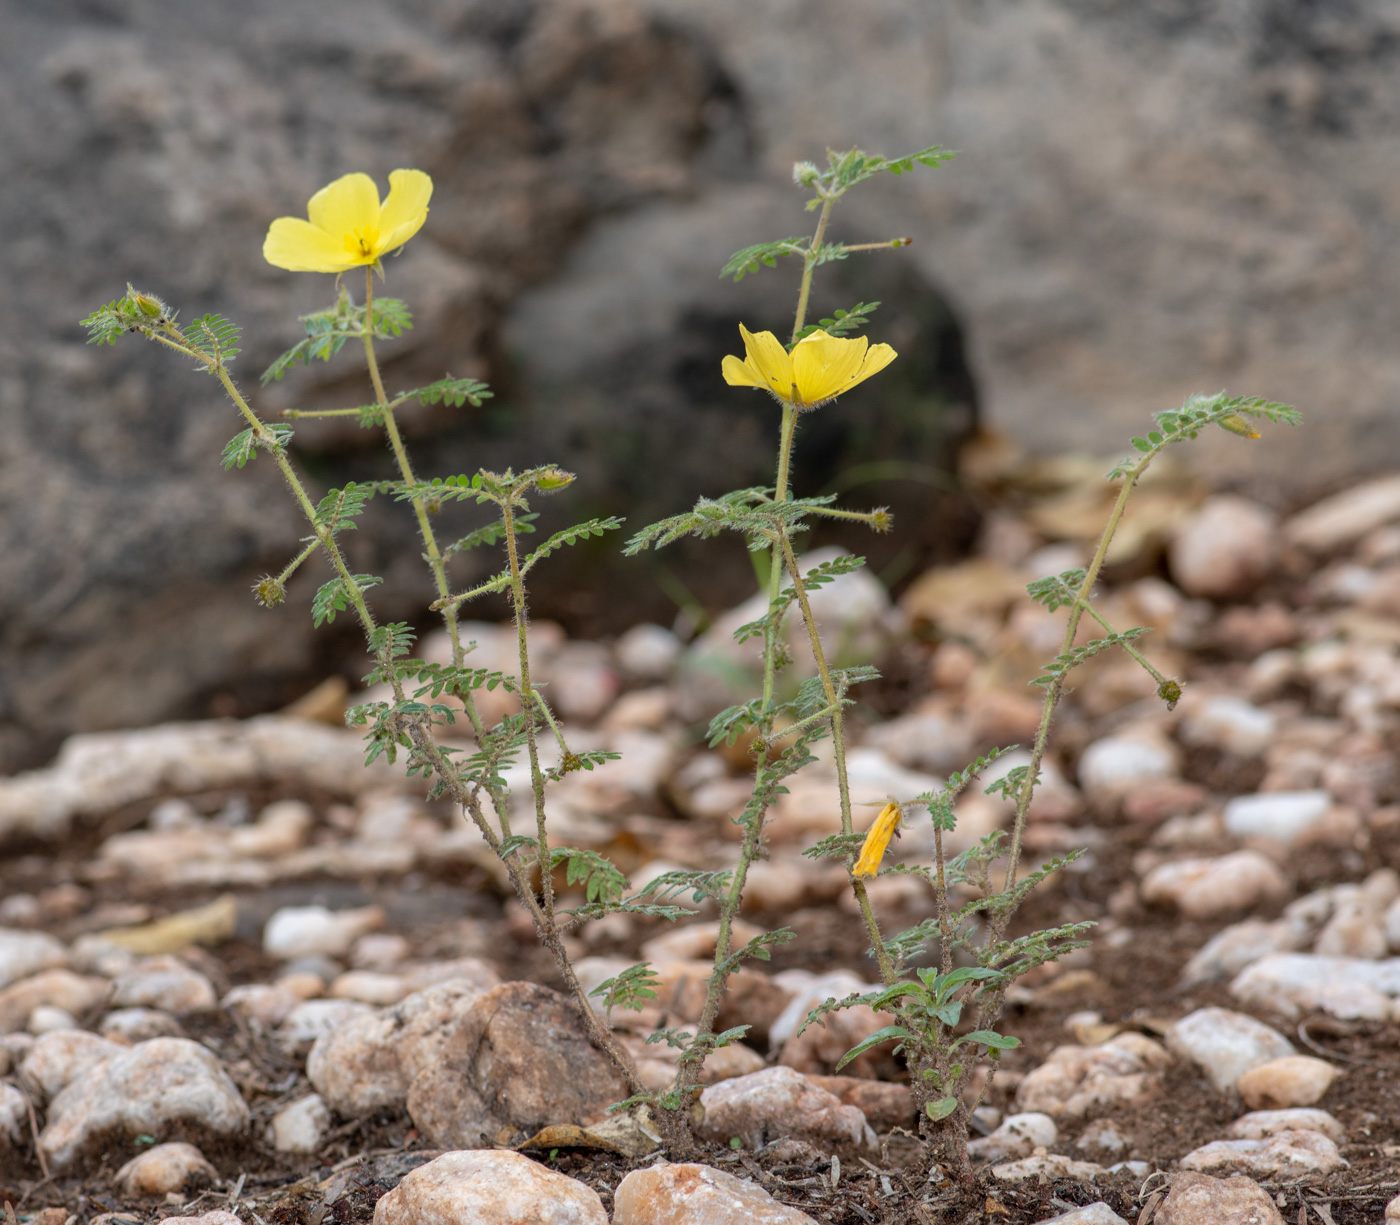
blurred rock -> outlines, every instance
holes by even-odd
[[[966,720],[957,717],[952,710],[933,708],[915,710],[870,728],[865,734],[865,743],[882,751],[901,766],[936,774],[947,774],[961,769],[972,760],[973,734]]]
[[[1113,1211],[1107,1203],[1101,1201],[1042,1220],[1038,1225],[1127,1225],[1123,1218]]]
[[[1306,834],[1324,818],[1332,804],[1332,798],[1325,790],[1290,792],[1276,791],[1237,797],[1226,804],[1224,818],[1226,831],[1237,837],[1260,837],[1272,839],[1286,845]]]
[[[1322,1109],[1298,1107],[1281,1109],[1253,1111],[1232,1122],[1227,1130],[1227,1139],[1259,1139],[1285,1131],[1314,1131],[1324,1135],[1337,1144],[1343,1143],[1346,1137],[1345,1129],[1332,1115]]]
[[[1292,1044],[1280,1033],[1250,1016],[1218,1007],[1207,1007],[1193,1012],[1175,1023],[1168,1032],[1166,1040],[1168,1048],[1179,1057],[1189,1060],[1205,1071],[1216,1088],[1222,1092],[1232,1090],[1245,1072],[1274,1060],[1296,1054]]]
[[[837,1097],[842,1104],[859,1108],[875,1131],[883,1134],[895,1127],[912,1127],[916,1122],[911,1093],[907,1085],[843,1075],[824,1076],[808,1074],[807,1079],[813,1084]]]
[[[613,1225],[817,1225],[810,1215],[778,1201],[752,1181],[741,1179],[715,1167],[701,1164],[674,1164],[663,1161],[627,1174],[614,1192]]]
[[[1338,1075],[1338,1069],[1324,1061],[1310,1056],[1293,1055],[1276,1059],[1244,1072],[1236,1083],[1236,1088],[1246,1105],[1252,1110],[1281,1110],[1293,1107],[1310,1107],[1321,1099]]]
[[[1400,994],[1400,958],[1375,961],[1294,953],[1269,955],[1244,969],[1230,984],[1231,994],[1245,1005],[1274,1012],[1292,1019],[1315,1009],[1343,1019],[1390,1020],[1396,1012],[1394,997]]]
[[[1179,1160],[1181,1169],[1218,1175],[1241,1174],[1262,1179],[1292,1179],[1313,1180],[1346,1166],[1333,1141],[1316,1131],[1284,1131],[1261,1139],[1238,1139],[1211,1142],[1188,1153]]]
[[[975,1160],[994,1162],[1031,1156],[1037,1147],[1047,1148],[1057,1142],[1059,1133],[1053,1119],[1047,1114],[1032,1111],[1010,1115],[989,1135],[969,1141],[967,1154]]]
[[[53,1168],[68,1169],[101,1141],[117,1136],[131,1139],[142,1133],[161,1139],[188,1127],[225,1138],[241,1135],[249,1125],[249,1109],[214,1055],[194,1042],[177,1038],[158,1038],[139,1044],[100,1064],[94,1075],[76,1079],[51,1102],[39,1144]]]
[[[116,1172],[115,1181],[121,1194],[134,1197],[161,1196],[176,1192],[185,1192],[194,1187],[209,1184],[217,1179],[217,1172],[195,1145],[182,1142],[173,1142],[154,1146],[126,1163]]]
[[[434,1060],[414,1075],[407,1094],[407,1108],[416,1125],[436,1146],[488,1147],[503,1128],[533,1132],[546,1125],[564,1122],[586,1124],[601,1119],[607,1106],[628,1096],[625,1084],[607,1056],[592,1045],[573,1002],[545,987],[516,981],[496,987],[476,999],[449,1028]]]
[[[819,1088],[802,1075],[788,1067],[775,1067],[720,1083],[704,1090],[700,1099],[706,1115],[697,1130],[701,1136],[723,1143],[737,1135],[749,1149],[757,1149],[778,1136],[790,1136],[828,1149],[832,1146],[872,1147],[876,1139],[863,1113],[856,1107],[843,1105],[837,1097]]]
[[[395,1188],[379,1199],[374,1208],[374,1225],[426,1225],[455,1220],[478,1222],[482,1225],[608,1225],[608,1217],[596,1192],[582,1183],[546,1168],[520,1153],[504,1151],[449,1152],[408,1172]]]
[[[316,1042],[351,1022],[372,1015],[373,1009],[359,1001],[310,999],[296,1004],[276,1028],[274,1039],[284,1052],[291,1056],[307,1054]]]
[[[0,1081],[0,1152],[27,1144],[29,1135],[29,1102],[24,1093],[15,1086],[5,1081]]]
[[[1167,1197],[1159,1206],[1155,1219],[1158,1225],[1222,1225],[1225,1221],[1251,1225],[1286,1225],[1269,1193],[1250,1178],[1240,1175],[1217,1179],[1191,1170],[1171,1175]]]
[[[220,1002],[222,1007],[237,1011],[247,1019],[255,1021],[265,1028],[270,1029],[280,1025],[301,1001],[300,997],[283,987],[255,983],[236,986],[226,993]]]
[[[218,998],[213,985],[206,976],[192,969],[177,958],[167,955],[143,959],[113,980],[110,1004],[116,1007],[137,1007],[158,1009],[178,1016],[214,1009]]]
[[[1289,883],[1272,861],[1256,851],[1244,850],[1211,859],[1189,859],[1163,864],[1149,871],[1140,885],[1141,896],[1148,904],[1173,906],[1188,918],[1203,919],[1241,913],[1261,904],[1281,901],[1291,890]]]
[[[318,1152],[323,1143],[331,1121],[331,1114],[320,1095],[312,1093],[282,1108],[270,1120],[267,1131],[267,1140],[277,1152],[307,1154]]]
[[[19,1083],[41,1106],[53,1098],[67,1085],[103,1061],[123,1052],[126,1048],[119,1044],[83,1030],[61,1029],[40,1035],[18,1066],[17,1077]]]
[[[1056,1047],[1042,1064],[1026,1075],[1017,1088],[1015,1102],[1022,1111],[1043,1113],[1052,1117],[1081,1117],[1111,1105],[1146,1101],[1158,1091],[1160,1078],[1154,1074],[1170,1064],[1170,1056],[1161,1046],[1141,1034],[1126,1032],[1097,1047],[1067,1046]]]
[[[1303,936],[1294,925],[1286,921],[1271,922],[1255,919],[1247,919],[1223,929],[1208,941],[1190,960],[1182,971],[1181,982],[1183,986],[1227,980],[1252,963],[1272,953],[1297,951],[1303,945]]]
[[[1106,737],[1096,741],[1084,751],[1078,764],[1079,784],[1092,802],[1109,803],[1122,800],[1140,784],[1155,780],[1175,778],[1178,772],[1177,754],[1170,744],[1155,737],[1123,734]]]
[[[0,1034],[24,1028],[32,1012],[39,1007],[60,1007],[72,1016],[80,1016],[104,1001],[110,989],[108,979],[92,976],[81,976],[62,969],[44,971],[13,983],[0,992]]]
[[[1216,748],[1241,757],[1258,757],[1268,746],[1276,734],[1277,722],[1272,714],[1237,697],[1226,695],[1212,695],[1198,701],[1184,700],[1180,733],[1183,743]]]
[[[1275,514],[1258,504],[1231,494],[1214,495],[1178,530],[1169,548],[1170,573],[1179,587],[1189,595],[1219,599],[1244,597],[1270,573],[1277,552],[1279,538]]]
[[[1362,483],[1314,504],[1288,520],[1283,527],[1285,539],[1317,554],[1333,553],[1381,526],[1400,520],[1400,476],[1381,477]]]
[[[1017,1182],[1031,1179],[1040,1180],[1053,1180],[1064,1179],[1087,1182],[1093,1181],[1106,1172],[1103,1166],[1057,1154],[1044,1154],[1030,1157],[993,1166],[990,1171],[991,1176],[1002,1181]]]
[[[683,649],[683,645],[673,632],[659,625],[644,623],[632,627],[619,636],[614,648],[616,659],[626,674],[643,681],[660,681],[668,677]]]
[[[19,980],[41,971],[58,968],[66,969],[70,967],[70,957],[66,945],[44,932],[31,932],[0,928],[0,990]]]
[[[284,907],[270,916],[264,929],[263,948],[268,955],[284,960],[290,960],[315,954],[337,957],[345,955],[358,937],[381,926],[384,921],[383,912],[377,906],[333,912],[323,906],[314,905],[299,907]]]
[[[118,1009],[107,1013],[102,1019],[98,1028],[102,1037],[127,1045],[131,1045],[157,1037],[185,1037],[181,1024],[167,1013],[153,1008],[131,1007]]]

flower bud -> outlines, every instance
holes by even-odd
[[[270,608],[284,601],[286,594],[285,587],[281,580],[273,576],[264,576],[253,588],[255,599],[262,607]]]
[[[793,180],[795,184],[808,188],[812,187],[818,180],[820,172],[815,164],[809,161],[796,162],[793,168]]]
[[[542,492],[551,492],[565,487],[572,483],[575,478],[574,474],[570,473],[558,468],[551,468],[543,471],[535,481],[536,487]]]
[[[1250,439],[1259,439],[1261,436],[1250,421],[1240,414],[1235,413],[1220,419],[1218,423],[1222,428],[1234,434]]]

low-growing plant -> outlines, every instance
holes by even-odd
[[[846,713],[854,687],[879,675],[869,666],[835,667],[812,610],[811,592],[861,567],[862,558],[843,556],[802,570],[794,541],[817,519],[843,519],[890,531],[888,511],[839,509],[831,495],[796,497],[788,479],[799,420],[895,361],[894,349],[861,337],[879,303],[858,303],[812,325],[806,320],[815,271],[856,252],[905,246],[910,239],[848,245],[827,238],[833,208],[846,192],[877,175],[942,165],[953,155],[935,146],[893,161],[854,149],[794,169],[817,217],[813,235],[751,246],[735,254],[721,272],[737,280],[791,256],[802,266],[789,340],[740,327],[746,355],[723,360],[726,382],[767,391],[780,408],[774,484],[703,498],[691,510],[636,532],[625,549],[631,555],[687,537],[737,533],[765,573],[766,612],[735,635],[762,646],[760,692],[714,716],[708,734],[711,746],[746,739],[755,765],[737,859],[729,870],[669,870],[631,893],[624,873],[596,850],[550,844],[550,786],[573,771],[595,769],[617,754],[575,750],[532,674],[527,581],[533,569],[562,547],[618,529],[620,519],[590,519],[527,549],[534,527],[533,499],[566,488],[574,478],[556,466],[421,478],[412,466],[396,416],[415,405],[482,403],[492,392],[475,379],[452,377],[388,396],[375,349],[413,325],[405,303],[373,293],[382,255],[404,245],[424,223],[433,184],[421,171],[394,171],[386,200],[366,175],[346,175],[311,197],[307,219],[281,217],[270,226],[263,255],[279,268],[337,275],[337,297],[328,308],[302,318],[305,336],[268,366],[263,384],[360,341],[373,396],[369,403],[331,410],[288,410],[286,419],[337,415],[383,431],[398,469],[395,478],[346,485],[315,498],[290,459],[291,426],[262,421],[231,377],[239,330],[222,316],[204,315],[184,325],[159,297],[133,288],[83,321],[97,344],[135,333],[190,359],[220,382],[246,424],[224,449],[223,466],[241,468],[264,452],[276,464],[309,526],[302,548],[279,573],[260,579],[254,597],[268,608],[283,602],[290,576],[319,553],[331,571],[311,603],[315,625],[347,612],[359,620],[373,661],[365,683],[387,688],[388,697],[353,706],[346,720],[365,731],[368,761],[404,755],[408,772],[428,779],[431,795],[450,797],[499,858],[597,1046],[616,1063],[636,1103],[647,1103],[673,1157],[693,1154],[692,1109],[708,1054],[743,1037],[748,1026],[715,1031],[726,984],[739,964],[795,937],[783,928],[735,946],[734,930],[751,866],[765,854],[767,814],[792,777],[815,762],[814,746],[829,736],[842,830],[804,853],[844,860],[881,982],[877,990],[821,1004],[808,1023],[856,1002],[891,1012],[896,1022],[849,1051],[843,1063],[884,1042],[895,1041],[907,1064],[931,1157],[965,1175],[971,1074],[1017,1042],[998,1031],[1008,987],[1027,971],[1080,945],[1085,923],[1012,936],[1010,922],[1027,893],[1075,856],[1021,871],[1023,834],[1055,710],[1072,668],[1109,647],[1123,648],[1151,672],[1164,700],[1175,701],[1180,687],[1158,674],[1132,643],[1142,630],[1115,631],[1090,602],[1107,550],[1136,481],[1161,450],[1212,425],[1252,434],[1251,418],[1294,421],[1293,409],[1257,400],[1195,396],[1133,444],[1138,454],[1109,474],[1122,488],[1091,565],[1032,583],[1029,594],[1048,609],[1069,609],[1063,648],[1036,682],[1045,689],[1043,715],[1028,764],[993,784],[1016,802],[1013,826],[954,856],[944,850],[957,796],[1001,750],[971,764],[937,792],[889,802],[865,834],[855,828],[847,769]],[[672,920],[692,914],[686,896],[716,907],[719,931],[703,1009],[693,1029],[666,1028],[648,1038],[678,1049],[676,1079],[664,1093],[650,1092],[578,978],[563,937],[578,924],[617,912]],[[382,579],[352,571],[338,541],[377,496],[408,504],[416,519],[452,653],[445,664],[415,656],[412,626],[377,621],[367,595]],[[508,599],[517,635],[517,672],[472,667],[457,615],[465,602],[494,592]],[[925,877],[937,903],[933,919],[892,937],[883,936],[865,881],[891,871]],[[657,997],[659,977],[643,962],[598,985],[591,994],[606,1011],[641,1008]],[[920,809],[931,815],[932,865],[880,865],[894,832]],[[456,553],[494,547],[503,555],[499,572],[465,591],[452,592],[446,563]],[[529,765],[533,819],[526,830],[513,830],[505,769],[523,756]],[[443,545],[434,521],[451,502],[484,509],[486,521]],[[801,625],[816,675],[784,685],[788,625]],[[513,694],[520,709],[488,727],[476,696],[498,688]],[[461,716],[471,727],[470,751],[442,735]],[[585,895],[579,906],[560,908],[555,876]],[[343,277],[364,267],[364,298],[356,303]],[[1079,625],[1087,613],[1105,636],[1079,645]],[[938,969],[911,966],[937,949]]]

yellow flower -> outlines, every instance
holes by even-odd
[[[740,330],[746,349],[746,360],[726,355],[721,366],[724,377],[729,385],[757,387],[768,391],[781,402],[808,409],[833,399],[890,364],[897,355],[887,343],[870,346],[865,338],[848,339],[833,336],[819,328],[800,341],[790,354],[772,332],[752,334],[741,323]]]
[[[881,811],[867,833],[857,862],[852,869],[852,876],[865,878],[875,876],[888,846],[902,819],[902,814],[898,804],[890,801]]]
[[[424,224],[432,191],[432,180],[424,171],[400,169],[389,174],[390,192],[381,205],[375,182],[365,173],[348,173],[315,193],[308,202],[308,220],[284,216],[271,222],[262,253],[269,263],[286,270],[337,273],[362,265],[377,266],[381,255],[403,246]]]

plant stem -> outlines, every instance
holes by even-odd
[[[365,325],[362,337],[368,369],[386,433],[403,481],[411,488],[417,482],[391,406],[385,392],[374,347],[373,308],[373,268],[366,265],[366,292]],[[413,494],[411,501],[440,600],[446,600],[450,594],[445,562],[441,554],[430,520],[425,500],[421,495]],[[442,613],[451,644],[453,668],[462,668],[465,654],[461,642],[456,606],[449,603],[443,606]],[[484,738],[485,730],[471,694],[467,692],[460,695],[478,743]]]
[[[842,700],[833,682],[805,585],[787,532],[779,527],[779,540],[787,568],[808,634],[809,641],[828,706],[832,707],[831,722],[833,747],[837,776],[843,834],[850,835],[854,832],[845,754]],[[852,886],[869,934],[883,981],[887,987],[897,981],[893,962],[886,949],[863,879],[852,876]],[[854,859],[848,852],[847,861],[848,872]]]

